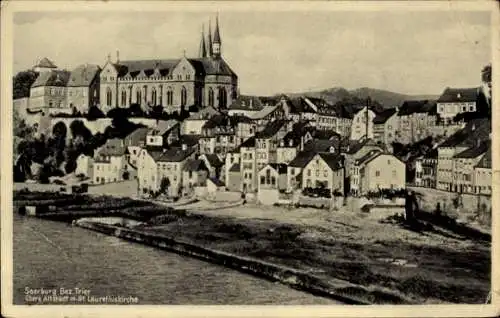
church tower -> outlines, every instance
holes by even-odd
[[[220,58],[221,54],[221,42],[219,28],[219,23],[218,14],[216,17],[216,24],[214,33],[213,44],[212,43],[213,57],[216,58]]]
[[[207,53],[205,39],[204,31],[204,27],[202,25],[202,31],[200,45],[199,57],[202,58],[203,58],[207,57]]]
[[[213,55],[212,35],[211,28],[211,22],[209,19],[209,28],[208,32],[207,47],[207,53],[209,57],[212,57]]]

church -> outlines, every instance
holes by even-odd
[[[107,61],[100,74],[100,108],[106,112],[115,107],[127,108],[134,104],[140,105],[143,110],[148,111],[155,106],[162,106],[165,112],[171,113],[194,106],[202,108],[207,107],[213,107],[222,111],[226,109],[237,96],[238,78],[235,73],[224,60],[222,56],[222,44],[219,26],[219,20],[217,15],[214,33],[212,34],[210,23],[207,38],[202,30],[199,56],[195,58],[189,58],[185,56],[175,59],[131,60],[121,61],[117,52],[116,62],[112,62],[109,54]]]

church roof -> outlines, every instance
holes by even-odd
[[[49,72],[41,72],[40,74],[32,85],[31,88],[43,86],[52,86],[63,87],[67,85],[70,74],[68,71],[60,70],[52,70]]]
[[[154,70],[158,69],[162,76],[170,74],[175,67],[180,61],[182,59],[154,59],[150,60],[133,60],[121,61],[113,66],[118,70],[118,76],[121,77],[128,75],[135,79],[142,71],[148,77],[154,74]],[[229,66],[222,58],[203,57],[201,58],[189,58],[187,59],[193,67],[198,75],[223,75],[237,77],[237,76]]]
[[[98,65],[90,64],[83,64],[72,70],[69,78],[68,85],[70,87],[89,86],[97,75],[100,73],[100,68]]]

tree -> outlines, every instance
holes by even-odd
[[[110,110],[106,115],[110,118],[125,118],[129,117],[130,112],[129,109],[117,107]]]
[[[18,73],[14,76],[13,81],[13,99],[28,97],[30,96],[30,89],[32,85],[36,80],[38,73],[31,70],[27,70]]]
[[[128,110],[130,116],[135,117],[140,117],[144,116],[144,112],[140,105],[136,103],[132,103],[134,104],[131,104]]]
[[[92,121],[100,118],[104,118],[105,116],[103,112],[96,106],[95,105],[90,107],[86,116],[87,119]]]
[[[158,105],[159,106],[153,106],[152,109],[149,114],[152,118],[157,119],[161,119],[161,118],[163,114],[163,107]]]

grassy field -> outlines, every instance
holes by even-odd
[[[371,290],[387,290],[418,303],[484,303],[490,289],[491,244],[489,238],[444,222],[426,222],[426,226],[418,230],[410,229],[397,222],[379,222],[361,213],[333,212],[315,209],[292,209],[277,207],[264,207],[252,204],[221,208],[218,202],[199,201],[182,207],[185,211],[177,211],[149,202],[96,196],[72,203],[67,195],[49,195],[45,193],[14,193],[15,202],[38,202],[64,200],[56,209],[55,213],[74,213],[75,217],[98,211],[104,215],[119,211],[130,217],[135,217],[148,222],[139,229],[163,234],[211,248],[285,265],[309,272],[326,281],[339,279],[365,286]],[[385,299],[378,299],[378,303],[384,303]],[[218,208],[209,209],[212,203]]]

